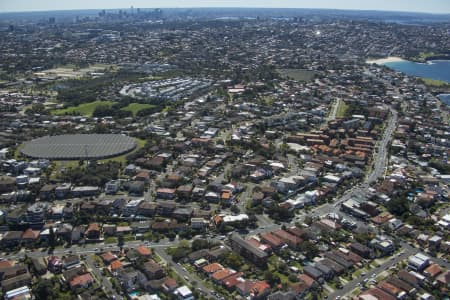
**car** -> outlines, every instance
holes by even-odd
[[[189,281],[189,280],[188,276],[184,276],[183,278],[187,281]]]

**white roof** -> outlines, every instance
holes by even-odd
[[[183,286],[179,288],[176,291],[176,293],[183,297],[186,297],[192,294],[192,292],[187,286]]]
[[[228,215],[223,217],[223,220],[225,223],[230,222],[236,222],[246,220],[249,218],[247,214],[238,214],[240,215],[232,216]]]

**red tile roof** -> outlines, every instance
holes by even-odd
[[[75,277],[71,280],[69,284],[71,288],[77,287],[80,286],[84,286],[93,282],[93,278],[92,278],[91,274],[87,273],[86,274],[80,275]]]
[[[218,263],[214,263],[207,265],[202,268],[202,269],[205,273],[212,274],[218,271],[223,269],[223,266]]]
[[[143,256],[148,256],[152,255],[152,252],[150,248],[149,250],[149,248],[142,245],[140,246],[136,249],[139,254]]]

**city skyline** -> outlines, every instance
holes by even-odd
[[[158,8],[210,7],[277,8],[306,8],[329,9],[358,10],[401,11],[410,12],[437,13],[443,14],[450,13],[450,3],[446,0],[431,0],[426,2],[406,0],[392,1],[383,0],[375,1],[364,1],[350,0],[345,2],[336,0],[319,0],[315,1],[297,0],[282,0],[278,1],[268,0],[257,1],[251,0],[245,2],[234,0],[225,1],[221,0],[212,1],[202,0],[182,1],[178,0],[156,1],[134,0],[102,0],[90,1],[82,0],[75,2],[67,2],[52,0],[43,0],[38,2],[25,0],[20,0],[12,1],[9,0],[0,2],[0,11],[4,12],[27,11],[65,10],[86,9],[114,9],[132,7],[130,6],[145,8]]]

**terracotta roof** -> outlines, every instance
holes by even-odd
[[[112,271],[116,270],[122,267],[123,265],[121,261],[117,260],[116,260],[112,262],[110,266]]]
[[[272,246],[277,247],[283,245],[283,241],[279,238],[271,233],[263,233],[262,235],[261,233],[261,238],[266,242],[270,244]]]
[[[39,237],[40,233],[39,231],[35,231],[30,228],[28,229],[23,233],[22,238],[23,239],[37,239]]]
[[[232,288],[236,286],[236,285],[244,280],[241,276],[245,274],[242,272],[238,272],[228,277],[224,280],[221,282],[228,288]]]
[[[101,256],[104,261],[104,262],[109,263],[110,263],[118,258],[117,257],[117,256],[113,254],[113,253],[109,251],[110,252],[103,253]]]
[[[396,300],[396,298],[378,288],[372,288],[362,293],[361,295],[371,295],[381,300]]]
[[[223,267],[223,266],[218,263],[213,263],[208,265],[207,265],[202,268],[203,271],[209,274],[211,274],[216,272],[224,268]]]
[[[142,245],[140,246],[136,249],[139,254],[143,256],[147,256],[152,255],[152,252],[150,248],[149,250],[149,248]]]
[[[93,280],[92,276],[88,273],[85,274],[81,275],[80,275],[73,278],[69,283],[71,287],[83,286],[89,283],[93,282]]]
[[[449,270],[444,273],[443,273],[437,277],[437,281],[441,283],[441,284],[448,285],[450,282],[450,270]]]
[[[237,284],[236,288],[241,291],[242,294],[245,295],[249,294],[251,291],[252,286],[254,285],[254,281],[250,280],[245,280]]]
[[[167,288],[172,289],[176,288],[178,285],[176,280],[172,278],[168,277],[167,277],[163,284],[164,284]]]
[[[401,294],[402,290],[394,285],[389,283],[385,281],[384,281],[380,283],[376,286],[378,287],[384,291],[394,296],[397,296],[400,292]]]
[[[272,287],[265,281],[256,281],[251,288],[251,293],[254,297],[255,296],[263,294]]]
[[[315,280],[311,277],[305,274],[301,274],[300,276],[299,274],[299,279],[310,287],[315,283]]]
[[[2,260],[4,261],[0,261],[0,268],[4,268],[11,267],[16,263],[14,261],[6,260]]]
[[[236,271],[229,269],[223,269],[214,273],[211,277],[216,281],[221,281],[227,278],[236,273]]]
[[[442,272],[442,268],[437,264],[431,264],[431,265],[427,267],[424,271],[424,273],[432,277],[436,277],[438,275]]]
[[[100,231],[100,226],[96,223],[93,223],[89,224],[89,228],[88,226],[87,232],[92,231]]]
[[[274,231],[273,234],[277,236],[281,239],[288,243],[291,243],[297,245],[301,243],[302,241],[302,239],[290,233],[280,229],[281,230]]]

